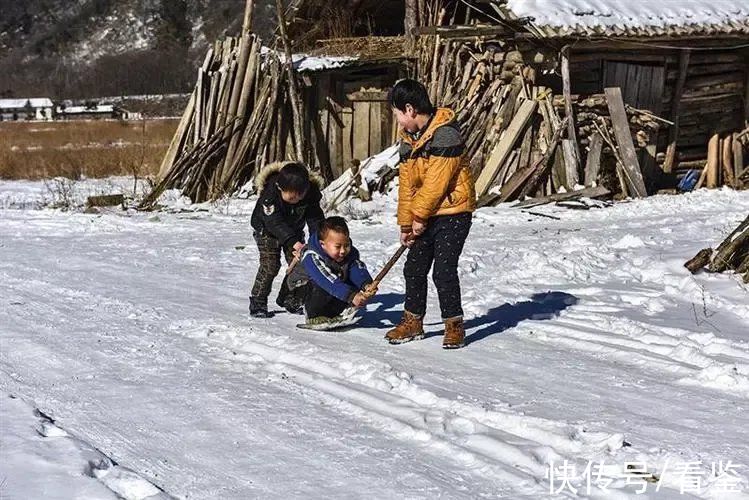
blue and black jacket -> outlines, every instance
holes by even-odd
[[[296,266],[289,277],[290,287],[300,286],[308,280],[323,289],[329,294],[346,303],[351,303],[355,295],[373,280],[365,265],[359,258],[359,251],[353,246],[343,262],[337,262],[328,256],[322,247],[317,233],[315,231],[310,237],[308,244],[304,249],[300,265]]]

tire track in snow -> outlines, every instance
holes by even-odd
[[[21,335],[13,345],[17,355],[10,352],[0,364],[2,373],[21,387],[34,388],[39,384],[34,376],[17,375],[8,369],[29,364],[28,354],[31,348],[35,354],[31,366],[52,367],[53,374],[44,374],[43,380],[56,377],[57,367],[62,372],[67,371],[60,360],[76,360],[77,372],[96,373],[103,366],[109,367],[124,386],[125,398],[134,385],[142,384],[141,377],[163,376],[159,362],[173,363],[175,359],[205,366],[196,373],[183,373],[196,383],[205,383],[208,374],[221,377],[222,385],[229,389],[217,395],[207,394],[210,399],[220,400],[220,409],[232,415],[243,415],[248,411],[247,402],[237,399],[236,391],[247,390],[248,385],[257,390],[257,375],[247,376],[247,365],[232,357],[221,358],[220,352],[225,350],[217,345],[196,349],[191,339],[181,343],[162,329],[151,335],[131,326],[125,317],[139,310],[136,304],[106,296],[99,296],[72,288],[38,280],[26,281],[9,277],[5,283],[11,285],[8,298],[13,302],[24,300],[25,306],[7,311],[21,331],[36,332],[28,337]],[[158,437],[169,442],[181,442],[181,430],[168,428],[166,437],[158,419],[135,422],[127,418],[114,420],[97,418],[97,414],[107,415],[130,403],[113,394],[107,394],[108,401],[100,402],[95,399],[86,402],[86,411],[65,416],[76,435],[84,436],[80,442],[107,443],[101,448],[113,450],[112,456],[119,456],[136,470],[161,480],[168,492],[192,491],[192,486],[174,487],[174,477],[185,478],[185,467],[188,474],[199,474],[205,469],[217,475],[219,485],[207,494],[203,485],[196,486],[205,498],[218,498],[236,491],[224,488],[225,477],[209,467],[200,447],[184,449],[184,461],[169,455],[169,461],[161,460],[158,445],[144,449],[134,425],[157,428]],[[472,471],[452,471],[443,468],[446,478],[425,476],[435,464],[451,463],[446,451],[439,459],[413,465],[408,474],[415,475],[416,492],[419,484],[426,485],[434,491],[442,491],[454,485],[452,493],[459,497],[461,490],[489,492],[516,491],[514,483],[500,485],[492,476],[471,485]],[[88,468],[87,475],[108,477],[111,484],[127,480],[122,468],[114,468],[106,461],[97,459]],[[48,412],[72,394],[65,390],[66,380],[59,378],[60,393],[53,386],[35,391],[46,403]],[[340,413],[313,408],[311,413],[333,415],[339,431],[352,435],[352,423],[360,424],[353,414],[345,425]],[[295,407],[290,394],[298,395],[299,391],[289,391],[289,387],[279,387],[275,380],[266,380],[261,374],[260,383],[278,388],[277,398],[292,402],[288,411],[297,411],[305,406]],[[420,455],[409,446],[388,447],[388,440],[400,442],[393,435],[378,440],[389,452],[402,453],[413,460]],[[162,407],[162,398],[151,400],[147,396],[137,398],[139,405],[149,405],[149,412],[159,413],[173,407]],[[85,336],[94,333],[102,343],[91,349],[81,346],[78,331],[83,331]],[[266,442],[267,447],[283,455],[299,452],[281,442],[277,448]],[[58,318],[62,321],[68,316],[75,319],[75,324],[62,325],[47,319]],[[226,438],[215,438],[224,444],[232,439],[231,434],[231,430],[223,428]],[[48,293],[62,294],[63,300],[48,301]],[[218,418],[215,414],[205,413],[212,405],[197,418]],[[115,364],[127,365],[132,371],[121,372]],[[91,330],[100,325],[108,325],[106,332]],[[330,422],[321,421],[319,428],[330,429]],[[368,444],[360,438],[351,437],[362,447]],[[71,335],[70,339],[60,336],[61,331]],[[192,411],[193,407],[189,405],[179,409]],[[271,369],[259,372],[273,374]],[[225,450],[235,450],[230,446],[225,446]],[[161,357],[168,351],[169,358]],[[213,372],[213,368],[220,368],[218,373]],[[73,399],[86,397],[75,395]],[[189,468],[194,464],[200,468]]]
[[[462,466],[509,484],[532,496],[548,494],[548,485],[543,484],[550,463],[577,462],[582,471],[587,461],[607,457],[623,447],[623,435],[588,432],[581,426],[509,412],[489,410],[459,401],[441,397],[417,385],[407,373],[397,371],[389,365],[361,356],[343,359],[339,354],[283,336],[259,333],[250,328],[234,328],[224,325],[199,327],[189,324],[185,329],[175,324],[175,331],[214,346],[223,346],[235,361],[239,359],[278,377],[299,385],[307,394],[390,435],[418,444],[435,455],[449,456]]]
[[[519,332],[529,339],[541,342],[557,344],[592,354],[606,356],[621,362],[638,366],[644,369],[672,374],[680,384],[706,387],[743,398],[749,398],[749,346],[718,337],[708,332],[696,332],[678,328],[658,326],[628,318],[624,315],[613,317],[590,311],[584,311],[585,307],[576,307],[551,322],[538,322],[521,326]]]

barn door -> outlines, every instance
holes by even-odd
[[[662,106],[662,100],[665,78],[665,65],[654,65],[636,64],[625,62],[605,61],[604,87],[621,87],[623,102],[637,108],[649,110],[656,114],[660,113]]]
[[[661,114],[665,79],[665,64],[640,64],[616,61],[605,61],[604,68],[604,87],[620,87],[624,103],[636,108],[649,110],[657,115]],[[656,160],[658,137],[654,132],[649,138],[646,146],[640,152],[638,159],[649,191],[653,192],[660,173],[656,167]]]

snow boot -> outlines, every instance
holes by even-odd
[[[265,301],[252,297],[250,297],[250,316],[256,318],[269,318],[274,315],[268,311],[267,304],[267,300]]]
[[[423,318],[413,314],[408,311],[404,310],[403,316],[399,324],[385,335],[385,339],[391,344],[399,344],[415,340],[419,340],[424,338],[423,322]]]
[[[465,332],[462,316],[451,318],[445,320],[445,332],[443,340],[443,349],[455,349],[464,347],[465,343]]]

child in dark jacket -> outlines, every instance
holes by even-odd
[[[352,245],[347,224],[343,218],[333,216],[324,220],[316,233],[311,234],[309,242],[304,250],[300,265],[296,266],[289,276],[289,283],[292,288],[296,287],[304,291],[304,306],[308,320],[319,318],[332,318],[342,313],[347,307],[362,307],[374,293],[370,286],[372,279],[365,265],[360,259],[358,250]]]
[[[260,195],[251,217],[253,235],[258,247],[260,263],[250,297],[250,314],[254,317],[269,317],[267,302],[273,282],[281,267],[280,257],[282,252],[289,264],[295,255],[301,256],[301,251],[304,246],[304,228],[305,222],[311,235],[315,234],[324,217],[320,204],[323,181],[317,175],[312,175],[303,164],[292,162],[281,162],[268,165],[258,175],[255,182]],[[290,292],[285,278],[276,301],[278,305],[293,313],[302,314],[302,298],[297,294]]]

